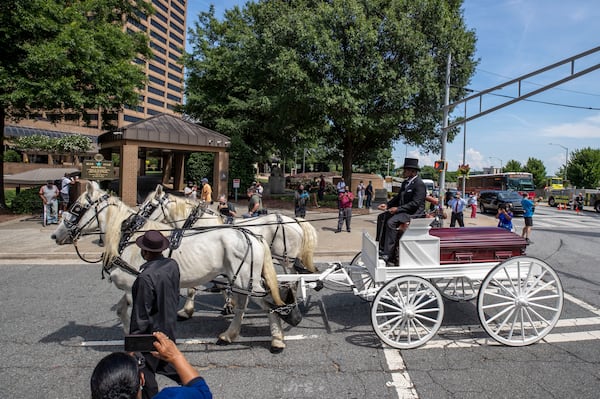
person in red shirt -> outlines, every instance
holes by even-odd
[[[338,197],[339,209],[338,226],[336,232],[337,233],[341,232],[342,226],[345,220],[347,232],[351,232],[351,226],[352,208],[354,197],[353,193],[350,190],[349,186],[345,186],[344,192],[340,192]]]

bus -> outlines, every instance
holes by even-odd
[[[503,173],[472,175],[467,178],[465,188],[467,192],[474,192],[478,193],[483,190],[505,190],[518,191],[520,194],[527,193],[529,198],[535,198],[535,187],[533,183],[533,177],[531,173],[525,172],[505,172]],[[458,187],[462,187],[462,177],[459,177]]]

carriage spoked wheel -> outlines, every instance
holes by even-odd
[[[469,301],[477,297],[481,283],[481,280],[472,280],[464,276],[460,276],[458,277],[444,278],[432,280],[444,298],[457,302],[462,301]]]
[[[348,268],[348,272],[352,280],[358,291],[358,296],[362,299],[368,302],[372,301],[378,290],[384,284],[380,283],[376,283],[373,279],[367,268],[366,268],[362,259],[362,252],[358,252],[354,257],[350,263],[350,267]]]
[[[540,259],[526,256],[512,258],[494,267],[488,274],[481,284],[477,307],[480,321],[482,326],[493,339],[500,343],[511,346],[523,346],[532,344],[538,341],[548,334],[559,320],[563,304],[563,291],[561,283],[556,273],[550,266]]]
[[[416,276],[400,276],[386,283],[378,292],[373,301],[371,309],[371,320],[373,328],[378,337],[386,344],[396,349],[409,349],[418,347],[424,344],[432,338],[440,328],[443,318],[443,300],[441,294],[430,281]]]

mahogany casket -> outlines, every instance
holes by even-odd
[[[467,263],[491,262],[504,260],[513,257],[525,254],[527,243],[525,239],[516,234],[505,229],[494,227],[467,227],[463,228],[433,228],[429,230],[429,234],[440,238],[440,264]]]

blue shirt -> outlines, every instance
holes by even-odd
[[[533,217],[534,211],[534,202],[529,199],[525,198],[523,198],[521,202],[524,212],[524,217]]]
[[[177,399],[212,399],[212,394],[204,379],[200,377],[197,377],[184,386],[170,387],[165,388],[158,393],[154,398],[157,399],[166,399],[170,398]]]
[[[467,202],[462,198],[452,198],[454,199],[450,200],[448,204],[449,204],[452,210],[452,212],[459,213],[463,212],[464,209],[467,204]]]

